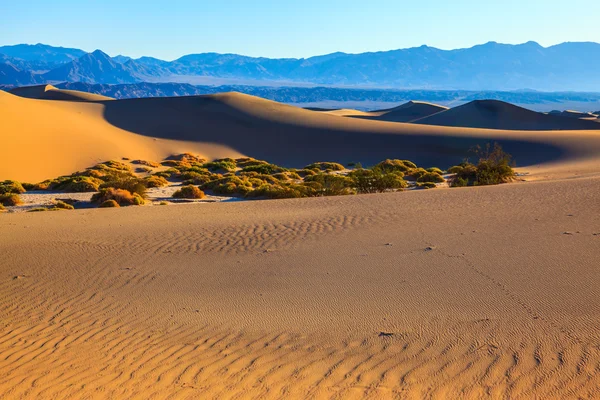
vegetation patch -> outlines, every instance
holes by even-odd
[[[23,203],[19,195],[14,193],[7,193],[5,194],[0,194],[0,204],[7,207],[13,206],[17,206]]]
[[[317,163],[313,163],[306,166],[305,169],[312,170],[317,170],[324,171],[328,170],[335,171],[342,171],[346,168],[341,164],[333,162],[315,162]]]
[[[484,148],[478,146],[472,150],[479,158],[477,165],[466,161],[449,169],[448,172],[455,174],[450,180],[450,187],[494,185],[509,182],[515,179],[514,165],[512,158],[509,154],[505,152],[499,144],[495,142],[494,146],[488,145]]]
[[[173,195],[174,198],[193,199],[201,199],[206,197],[204,192],[196,186],[192,185],[187,185],[176,191]]]
[[[101,204],[109,200],[113,200],[121,206],[140,205],[146,204],[144,198],[137,193],[133,193],[125,189],[121,189],[110,187],[106,188],[103,188],[97,193],[93,195],[91,200],[92,202]]]
[[[26,192],[26,190],[20,182],[11,180],[6,180],[2,182],[0,182],[0,195],[5,194],[21,194]]]
[[[137,165],[141,165],[152,168],[158,168],[162,165],[161,164],[156,162],[143,160],[134,160],[130,163]]]
[[[381,169],[358,169],[349,173],[347,176],[353,180],[353,184],[358,193],[377,193],[406,188],[408,185],[401,173],[392,172],[388,173],[384,173]]]

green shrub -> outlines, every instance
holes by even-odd
[[[515,175],[512,165],[512,158],[508,153],[504,152],[501,146],[496,142],[493,147],[489,144],[483,149],[478,146],[473,150],[479,157],[477,165],[465,162],[448,170],[456,175],[449,180],[452,187],[489,185],[494,185],[509,182],[513,180]]]
[[[388,159],[379,163],[372,167],[373,170],[378,170],[383,173],[400,172],[404,173],[412,169],[406,165],[403,160],[392,159]]]
[[[418,168],[416,167],[418,166],[414,163],[408,160],[401,160],[403,164],[409,168],[414,169]]]
[[[432,168],[427,168],[426,171],[429,172],[438,173],[436,174],[443,175],[444,173],[444,171],[436,167],[430,167]]]
[[[103,182],[101,179],[88,176],[69,176],[65,177],[61,177],[50,181],[45,181],[37,185],[42,191],[44,187],[49,190],[68,192],[94,192],[98,191],[99,187]]]
[[[435,188],[438,186],[433,182],[420,182],[415,185],[419,188],[428,189]]]
[[[26,192],[26,191],[22,184],[16,181],[10,180],[6,180],[2,182],[0,182],[0,195],[12,193],[13,194],[21,194]]]
[[[317,163],[313,163],[306,166],[305,169],[313,170],[317,170],[321,171],[326,170],[341,171],[345,169],[345,167],[341,164],[333,162],[315,162]]]
[[[141,165],[148,166],[146,167],[156,168],[160,167],[160,164],[156,162],[143,160],[135,160],[131,161],[132,164]]]
[[[0,203],[0,212],[6,211],[5,210],[5,206],[4,208],[3,204]]]
[[[354,189],[354,180],[348,176],[324,174],[323,173],[305,177],[305,182],[314,182],[318,184],[315,188],[320,195],[327,196],[348,195],[357,193]]]
[[[143,198],[137,193],[132,193],[128,190],[109,187],[107,188],[101,188],[99,192],[93,195],[91,201],[95,203],[99,203],[101,204],[109,200],[113,200],[117,202],[120,206],[139,205],[143,205],[145,202]]]
[[[19,195],[14,193],[7,193],[5,194],[0,194],[0,204],[4,206],[17,206],[23,203]]]
[[[252,165],[247,166],[242,169],[243,172],[255,172],[268,175],[285,172],[287,169],[273,164],[265,163],[260,164]]]
[[[148,188],[154,188],[167,186],[169,183],[164,177],[158,176],[152,175],[154,176],[149,176],[143,179],[143,185],[145,185],[147,189]]]
[[[195,164],[202,164],[206,162],[206,159],[202,158],[199,156],[189,153],[183,153],[181,154],[169,156],[167,160],[176,161],[194,165]]]
[[[409,180],[416,181],[422,176],[428,173],[425,169],[421,168],[415,168],[408,170],[405,174],[405,179]]]
[[[433,183],[441,183],[445,181],[443,177],[439,174],[435,172],[426,172],[417,178],[417,182],[422,183],[430,182]]]
[[[54,207],[58,209],[73,210],[74,208],[74,206],[65,202],[60,200],[56,200],[54,203]]]
[[[291,198],[312,197],[318,195],[318,192],[309,184],[295,184],[287,183],[289,184],[273,185],[265,184],[253,190],[245,196],[249,198],[265,198],[276,199]]]
[[[122,177],[124,178],[119,178],[105,182],[100,185],[99,189],[108,189],[108,188],[125,190],[132,194],[136,194],[142,198],[146,198],[147,194],[147,188],[145,184],[145,181],[136,177]]]
[[[358,170],[355,170],[349,173],[348,177],[353,180],[356,189],[358,193],[373,193],[384,192],[389,190],[400,189],[407,187],[407,184],[400,173],[384,173],[379,169],[372,170],[370,169],[362,169]]]
[[[202,190],[212,190],[215,194],[226,195],[245,195],[253,190],[257,182],[252,182],[247,176],[240,177],[229,175],[206,183],[202,185]]]
[[[173,195],[174,198],[197,199],[201,199],[205,197],[205,193],[196,186],[192,185],[187,185],[176,191]]]
[[[107,199],[109,200],[106,200],[99,205],[100,208],[111,208],[120,207],[119,203],[116,201],[112,199]]]
[[[205,163],[201,166],[213,172],[222,171],[234,171],[236,168],[236,164],[235,160],[231,159],[222,159],[220,160],[216,160],[212,162]]]

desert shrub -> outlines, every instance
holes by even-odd
[[[11,193],[16,194],[21,194],[26,192],[26,191],[22,184],[16,181],[10,180],[6,180],[2,182],[0,182],[0,195],[3,194],[7,194]]]
[[[90,169],[100,170],[104,170],[109,169],[127,172],[131,172],[131,167],[127,164],[118,161],[110,160],[109,161],[103,162],[98,164]]]
[[[255,185],[250,180],[248,177],[238,177],[233,175],[229,175],[206,183],[202,185],[202,190],[212,190],[215,194],[228,195],[245,195],[253,190]]]
[[[358,193],[371,193],[384,192],[389,190],[400,189],[407,187],[407,183],[403,178],[401,174],[395,173],[384,173],[379,169],[374,170],[368,169],[361,169],[352,171],[348,175],[348,177],[353,180],[353,185],[356,189]]]
[[[448,173],[452,174],[456,174],[462,172],[464,167],[463,165],[456,165],[458,166],[454,166],[448,169]]]
[[[180,153],[182,154],[173,155],[167,158],[167,160],[179,161],[182,162],[192,164],[201,164],[206,162],[206,159],[200,157],[191,153]]]
[[[236,164],[235,160],[231,159],[223,159],[217,160],[211,162],[205,163],[201,166],[213,172],[222,171],[234,171],[236,168]]]
[[[45,187],[50,190],[66,192],[93,192],[97,191],[103,182],[101,179],[88,176],[69,176],[65,177],[61,177],[51,181],[50,180],[46,186],[44,181],[38,185],[40,188]]]
[[[317,163],[313,163],[306,166],[305,169],[312,170],[317,170],[322,171],[326,170],[341,171],[345,169],[344,166],[338,163],[332,162],[315,162]]]
[[[428,182],[435,183],[440,183],[444,182],[444,178],[439,174],[436,172],[427,172],[418,177],[417,182],[420,183],[424,183]]]
[[[135,160],[131,161],[132,164],[141,165],[148,166],[146,167],[156,168],[160,167],[160,164],[156,162],[143,160]]]
[[[14,193],[7,193],[5,194],[0,194],[0,204],[4,206],[17,206],[23,203],[19,195]]]
[[[388,159],[379,163],[372,167],[373,170],[379,170],[383,173],[400,172],[404,173],[410,170],[412,167],[407,166],[402,160],[392,159]]]
[[[435,188],[438,186],[433,182],[419,182],[415,185],[419,188],[428,189]]]
[[[169,205],[169,202],[167,201],[162,201],[158,204],[162,206]]]
[[[119,203],[116,201],[112,199],[107,199],[109,200],[106,200],[99,205],[99,208],[113,208],[120,207]]]
[[[205,197],[205,193],[196,186],[192,185],[187,185],[176,191],[173,195],[174,198],[197,199],[201,199]]]
[[[443,175],[444,173],[444,171],[439,168],[435,167],[430,167],[432,168],[427,168],[426,171],[429,172],[438,173],[436,174]]]
[[[161,162],[161,165],[171,167],[178,169],[183,169],[192,167],[192,164],[189,163],[184,161],[170,160],[166,160]]]
[[[409,168],[413,169],[418,168],[416,164],[408,160],[401,160],[403,164]]]
[[[320,174],[320,170],[305,169],[301,169],[296,171],[297,173],[300,177],[304,177],[318,174],[319,172]]]
[[[508,153],[504,152],[501,146],[496,142],[493,147],[488,143],[484,149],[478,146],[472,150],[479,158],[477,165],[472,164],[468,162],[464,162],[458,166],[453,167],[448,171],[452,171],[456,175],[450,179],[450,183],[451,187],[489,185],[494,185],[509,182],[514,179],[515,175],[513,168],[512,158]]]
[[[2,212],[6,210],[4,206],[0,203],[0,212]]]
[[[425,169],[421,168],[415,168],[407,171],[404,176],[406,180],[416,181],[422,176],[428,173]]]
[[[109,187],[107,188],[101,188],[99,192],[93,195],[91,201],[95,203],[99,203],[101,204],[109,200],[113,200],[117,202],[120,206],[139,205],[143,205],[145,202],[143,198],[137,193],[132,193],[127,190]]]
[[[312,197],[318,195],[318,189],[315,188],[316,185],[304,184],[283,183],[279,185],[273,185],[265,184],[253,190],[245,196],[249,198],[265,198],[276,199],[291,198]]]
[[[65,202],[60,200],[56,200],[54,203],[54,207],[59,209],[72,210],[74,209],[74,206]]]
[[[57,209],[52,209],[44,207],[35,207],[37,208],[33,208],[26,211],[29,212],[43,212],[51,210],[59,210]]]
[[[320,174],[309,176],[305,178],[305,183],[314,182],[319,184],[315,189],[322,195],[327,196],[346,195],[355,194],[354,185],[354,180],[348,176],[323,174]]]
[[[153,171],[153,169],[149,167],[145,167],[139,167],[135,169],[135,172],[138,173],[149,173]]]
[[[28,191],[35,190],[36,184],[31,183],[21,182],[21,184],[26,191]]]
[[[146,188],[154,188],[167,186],[169,183],[164,177],[156,176],[152,175],[154,176],[149,176],[143,179],[143,184],[144,184]]]
[[[235,160],[237,166],[243,169],[247,167],[260,165],[267,164],[271,164],[266,161],[260,160],[259,160],[252,158],[239,158]]]
[[[99,189],[108,189],[108,188],[125,190],[132,194],[136,194],[143,198],[147,197],[147,192],[146,181],[135,177],[122,177],[124,178],[119,178],[105,182],[100,185]]]
[[[243,172],[256,172],[262,174],[267,174],[267,175],[285,172],[287,169],[273,164],[265,163],[260,164],[252,165],[247,166],[242,169]]]

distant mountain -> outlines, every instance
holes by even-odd
[[[100,50],[96,50],[61,66],[49,72],[42,75],[45,82],[60,82],[64,81],[73,82],[96,83],[133,83],[142,81],[141,76],[145,76],[134,62],[130,60],[123,64],[116,61]]]
[[[0,54],[13,58],[12,62],[0,61],[42,76],[41,80],[116,84],[146,81],[195,83],[198,77],[288,85],[292,83],[308,85],[352,86],[405,89],[462,90],[514,90],[523,89],[543,91],[600,91],[600,75],[596,72],[600,61],[600,43],[565,43],[545,48],[534,42],[512,45],[491,42],[465,49],[443,50],[427,46],[397,50],[357,54],[335,53],[303,59],[276,59],[249,57],[243,55],[210,53],[186,55],[174,61],[165,61],[150,57],[134,59],[121,55],[111,58],[99,51],[88,54],[80,50],[60,48],[43,45],[21,45],[0,47]],[[21,67],[14,59],[23,60]]]
[[[31,72],[26,70],[24,71],[18,68],[18,63],[11,62],[8,58],[4,58],[4,60],[0,54],[0,84],[5,85],[28,85],[34,83],[38,83],[42,80]]]

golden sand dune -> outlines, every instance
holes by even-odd
[[[598,398],[600,394],[600,304],[598,260],[600,256],[600,179],[586,178],[561,181],[511,184],[494,187],[439,190],[327,198],[7,215],[0,216],[0,309],[3,315],[0,333],[0,398],[146,398],[351,398]]]
[[[449,126],[458,126],[478,128],[514,130],[579,130],[598,129],[597,125],[588,121],[565,118],[559,115],[539,113],[504,102],[493,100],[478,100],[413,122],[421,124]]]
[[[80,101],[97,101],[114,100],[110,97],[91,93],[63,89],[59,89],[51,85],[39,85],[35,86],[21,87],[10,90],[9,93],[22,97],[34,99],[53,100]]]
[[[600,130],[554,131],[529,131],[493,130],[397,123],[340,117],[302,109],[238,93],[172,98],[149,98],[90,102],[48,101],[27,99],[0,92],[0,125],[4,137],[0,152],[0,178],[35,181],[75,171],[107,159],[123,157],[158,159],[175,152],[190,151],[211,158],[245,155],[268,160],[285,166],[300,167],[315,161],[360,162],[367,166],[387,158],[411,159],[420,165],[446,167],[459,163],[474,145],[497,141],[514,156],[519,166],[530,166],[551,163],[597,160],[600,153]],[[564,124],[590,124],[597,128],[599,124],[586,121],[577,121],[556,117]],[[514,114],[512,124],[527,125],[527,120],[520,121],[520,114]],[[526,110],[525,116],[538,114]],[[449,114],[453,109],[436,115]]]

